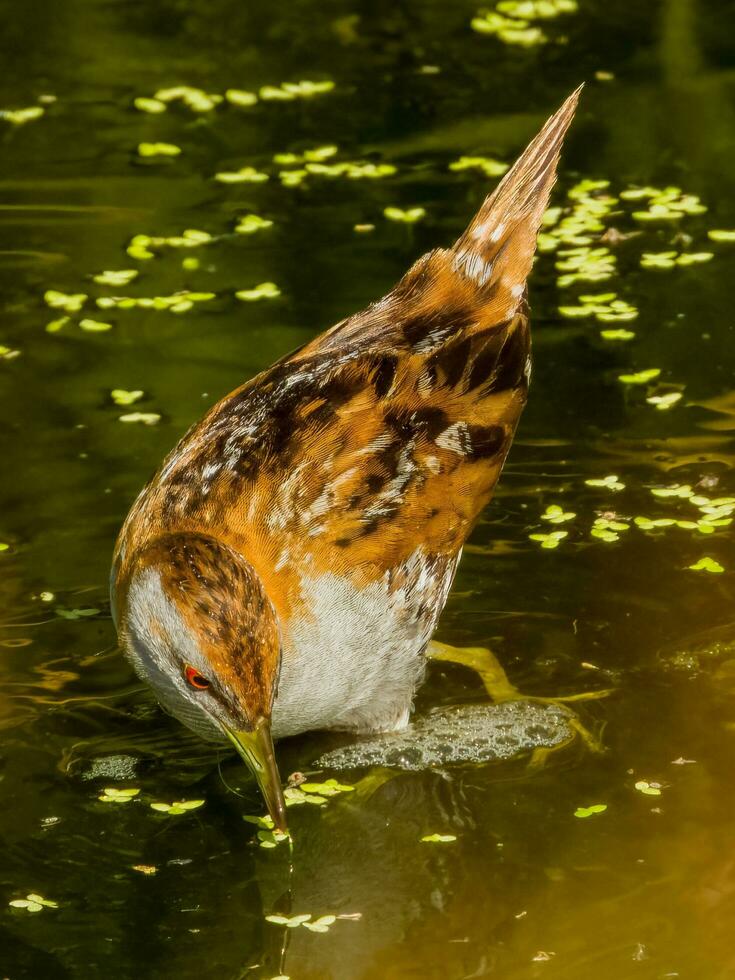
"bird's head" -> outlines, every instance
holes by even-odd
[[[152,687],[164,708],[204,738],[230,741],[254,773],[276,827],[286,830],[285,804],[270,731],[271,712],[280,666],[280,636],[277,616],[256,572],[236,551],[212,537],[193,533],[179,533],[163,536],[137,554],[127,565],[124,580],[115,587],[118,629],[121,644],[140,677]]]

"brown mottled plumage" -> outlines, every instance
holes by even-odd
[[[579,97],[576,91],[546,124],[451,249],[437,249],[421,258],[386,297],[327,331],[224,398],[180,442],[135,503],[120,534],[114,562],[113,588],[120,638],[137,667],[173,711],[204,734],[250,730],[272,714],[276,737],[319,726],[381,731],[405,724],[425,647],[444,604],[464,541],[497,482],[526,398],[530,368],[530,344],[525,282],[531,267],[538,228],[554,182],[560,149]],[[210,686],[205,695],[187,688],[178,675],[191,661]]]

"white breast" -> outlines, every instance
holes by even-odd
[[[402,565],[386,573],[383,578],[359,589],[349,577],[330,573],[302,578],[301,589],[305,616],[290,622],[284,650],[278,691],[273,710],[273,733],[277,739],[309,730],[338,729],[367,733],[400,729],[407,724],[414,692],[424,673],[424,651],[445,602],[459,557],[427,555],[419,549]]]

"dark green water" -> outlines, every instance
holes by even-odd
[[[608,543],[588,533],[598,515],[699,518],[691,502],[653,496],[649,488],[685,483],[711,498],[734,496],[735,338],[732,308],[735,244],[708,242],[706,230],[735,228],[735,36],[731,4],[680,0],[650,4],[581,0],[581,10],[548,24],[549,45],[524,49],[470,31],[471,2],[246,2],[40,0],[6,5],[1,40],[0,108],[32,107],[40,94],[56,95],[43,117],[16,127],[0,119],[0,344],[21,354],[0,361],[0,542],[0,659],[4,687],[0,710],[0,974],[9,978],[378,978],[620,979],[676,977],[713,980],[735,976],[732,742],[735,737],[735,556],[730,529],[632,528]],[[609,179],[614,195],[634,184],[674,185],[700,197],[710,210],[672,223],[637,225],[628,201],[605,224],[638,236],[613,245],[618,271],[607,281],[558,289],[553,255],[541,255],[532,278],[535,366],[531,397],[496,500],[475,532],[440,627],[440,638],[455,645],[491,646],[521,691],[551,696],[612,687],[611,697],[578,705],[583,724],[602,737],[603,754],[576,745],[534,771],[521,762],[397,776],[318,807],[293,809],[294,874],[284,849],[260,850],[241,814],[260,812],[260,801],[235,760],[223,757],[223,786],[216,753],[161,714],[116,651],[105,585],[114,536],[135,494],[166,451],[213,400],[322,328],[379,296],[421,252],[456,236],[490,185],[483,177],[448,171],[451,160],[480,152],[510,161],[571,88],[589,81],[564,157],[554,204],[582,177]],[[197,114],[179,105],[158,116],[137,112],[131,100],[180,83],[217,93],[303,79],[332,78],[337,88],[315,98]],[[103,295],[166,296],[183,287],[218,294],[187,312],[85,308],[83,315],[114,324],[108,332],[43,329],[60,314],[43,304],[46,289]],[[297,189],[280,186],[272,154],[334,143],[344,158],[389,161],[399,172],[382,180],[312,179]],[[557,311],[582,293],[614,291],[641,312],[630,324],[563,319]],[[418,708],[483,698],[478,678],[461,667],[433,665]],[[189,252],[167,247],[150,261],[134,261],[123,251],[133,234],[175,235],[187,228],[208,230],[218,241]],[[316,933],[283,929],[264,920],[273,910],[361,915]],[[640,269],[641,252],[713,251],[709,262],[665,270]],[[313,737],[281,746],[283,772],[306,766],[324,740]],[[165,141],[183,148],[176,160],[140,163],[134,150],[141,141]],[[248,164],[272,174],[265,184],[218,184],[211,176]],[[90,282],[101,269],[141,269],[136,283],[115,289]],[[384,206],[425,207],[426,220],[410,227],[384,220]],[[275,223],[254,235],[232,235],[234,219],[252,210]],[[118,755],[135,760],[131,779],[88,778]],[[161,816],[148,803],[186,798],[207,801],[187,815]],[[275,281],[282,297],[243,304],[233,291]],[[140,797],[124,806],[97,801],[107,785],[139,787]],[[59,904],[34,914],[7,904],[35,892]],[[624,385],[617,376],[650,368],[663,372],[649,387]],[[538,518],[550,503],[577,515],[555,529]],[[543,551],[528,534],[567,529],[559,548]],[[120,409],[109,396],[114,388],[144,390],[144,400]],[[626,342],[601,340],[602,327],[630,327],[637,336]],[[617,474],[625,491],[591,488],[584,480]],[[161,415],[156,426],[117,421],[131,410]],[[676,390],[684,397],[661,411],[645,398]],[[705,555],[720,562],[722,573],[688,570]],[[421,843],[434,831],[457,836],[452,844]],[[576,808],[600,803],[608,809],[585,819]],[[634,789],[640,780],[659,785],[660,796]],[[198,270],[182,269],[184,256],[199,257]],[[354,223],[375,223],[374,232],[355,234]],[[56,610],[100,610],[72,619]]]

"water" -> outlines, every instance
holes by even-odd
[[[731,531],[631,528],[610,544],[588,535],[597,514],[699,516],[686,500],[653,498],[649,487],[687,482],[713,498],[735,494],[732,464],[735,397],[731,296],[735,247],[706,241],[707,228],[735,228],[735,47],[727,3],[672,0],[654,5],[581,1],[581,10],[549,25],[550,44],[523,50],[471,32],[472,3],[326,4],[170,0],[140,5],[71,0],[11,6],[3,19],[0,108],[31,107],[43,93],[57,96],[42,118],[14,127],[0,121],[0,344],[22,353],[0,363],[0,539],[12,546],[0,555],[1,770],[0,967],[11,980],[98,977],[415,978],[714,979],[735,975],[732,744],[735,733]],[[236,760],[224,757],[203,745],[161,714],[116,652],[106,597],[110,554],[117,528],[138,489],[173,442],[218,396],[321,329],[380,295],[424,249],[453,239],[490,182],[447,169],[463,153],[510,159],[581,79],[590,80],[565,153],[556,204],[580,177],[609,179],[615,193],[633,184],[676,185],[702,198],[710,210],[675,225],[636,225],[630,202],[606,223],[643,234],[614,246],[619,273],[604,283],[558,290],[552,255],[541,256],[532,281],[535,363],[531,397],[497,497],[474,533],[440,628],[440,639],[459,646],[491,646],[521,692],[549,696],[613,688],[611,697],[574,705],[585,728],[602,738],[603,754],[577,743],[529,769],[527,760],[387,775],[382,769],[339,775],[359,789],[291,811],[296,843],[291,874],[286,848],[260,849],[242,813],[261,813],[261,802]],[[380,180],[309,180],[309,187],[214,183],[211,175],[248,164],[272,172],[272,154],[334,143],[346,158],[395,163],[398,175]],[[196,115],[181,106],[155,116],[133,110],[131,100],[183,82],[213,92],[328,76],[336,91],[304,100]],[[188,313],[85,308],[85,315],[115,324],[109,332],[43,329],[57,314],[42,302],[47,289],[103,295],[166,296],[183,287],[219,294]],[[433,663],[418,709],[484,702],[483,686],[471,670]],[[181,249],[137,262],[123,252],[133,234],[176,235],[188,227],[226,238],[197,250],[199,270],[183,270]],[[641,310],[630,324],[564,319],[556,311],[580,293],[610,290]],[[527,534],[552,531],[538,516],[553,502],[576,514],[559,548],[543,551]],[[641,270],[641,251],[714,251],[713,260],[687,268]],[[292,773],[337,743],[318,735],[280,747],[282,770]],[[348,915],[321,933],[266,922],[272,912]],[[157,165],[136,160],[137,143],[159,140],[182,146],[182,156]],[[140,267],[140,280],[122,289],[93,285],[91,273]],[[245,304],[231,294],[266,280],[278,283],[282,298]],[[383,207],[426,207],[427,219],[411,228],[383,220]],[[274,220],[273,229],[233,236],[234,217],[250,210]],[[204,798],[205,804],[185,815],[161,816],[149,802]],[[622,385],[618,374],[660,367],[660,389]],[[59,903],[36,914],[6,906],[30,892]],[[142,790],[130,804],[97,802],[109,785]],[[682,385],[683,400],[661,412],[644,399]],[[144,390],[144,400],[122,409],[108,395],[114,389]],[[635,330],[630,342],[600,340],[605,325]],[[627,486],[616,493],[583,482],[613,474]],[[118,422],[130,411],[161,414],[157,425]],[[724,573],[687,570],[704,555],[720,561]],[[598,803],[608,809],[581,819],[574,811]],[[452,843],[421,842],[434,832],[457,837]],[[660,796],[642,793],[635,783],[660,784]],[[375,231],[358,235],[354,223],[375,223]]]

